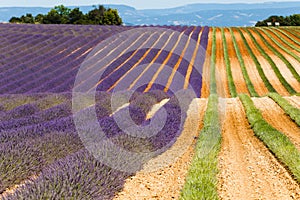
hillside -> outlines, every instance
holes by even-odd
[[[123,26],[0,24],[0,198],[5,200],[30,199],[113,199],[117,200],[142,199],[300,199],[300,67],[300,29],[296,27],[265,28],[247,27],[155,26],[145,27]]]

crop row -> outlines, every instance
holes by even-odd
[[[248,120],[255,134],[268,148],[291,172],[299,184],[300,180],[300,152],[290,140],[287,136],[277,130],[265,121],[261,113],[255,106],[252,100],[249,96],[245,95],[239,95],[240,98],[244,106]],[[276,100],[278,97],[275,96]],[[282,106],[282,101],[281,104]]]

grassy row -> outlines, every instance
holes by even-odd
[[[216,89],[215,64],[216,58],[216,30],[217,29],[213,28],[213,34],[211,64],[210,91],[211,93],[209,97],[206,111],[203,122],[204,126],[200,133],[197,143],[194,156],[190,167],[187,175],[185,184],[180,194],[180,200],[205,199],[215,200],[219,199],[217,189],[218,160],[218,156],[221,146],[221,131],[218,112],[218,97]]]
[[[268,148],[279,160],[281,162],[286,166],[293,175],[295,179],[300,184],[300,152],[293,144],[288,137],[277,130],[269,124],[264,120],[261,113],[255,106],[252,100],[248,95],[243,94],[238,96],[241,100],[245,109],[248,120],[255,134]]]
[[[287,45],[291,48],[299,52],[300,52],[300,50],[298,46],[300,46],[300,42],[299,42],[294,39],[289,35],[285,32],[280,29],[276,28],[277,29],[273,28],[269,28],[268,30],[270,30],[272,32],[279,38]],[[293,41],[293,42],[297,44],[298,45],[295,45],[289,42],[282,37],[276,32],[278,31],[288,38]],[[276,29],[277,31],[275,31]]]
[[[300,109],[297,108],[291,105],[288,101],[278,94],[276,93],[271,93],[267,95],[274,100],[290,117],[292,119],[296,122],[299,127],[300,125]]]
[[[282,75],[280,71],[272,59],[263,49],[256,40],[252,33],[246,28],[244,30],[248,33],[254,43],[256,47],[264,58],[268,61],[274,72],[278,78],[281,83],[286,89],[290,94],[295,94],[296,92],[292,87],[285,79]]]
[[[230,95],[231,93],[231,97],[235,97],[237,96],[236,87],[234,83],[234,82],[231,69],[230,61],[228,53],[228,49],[226,40],[224,30],[225,29],[221,28],[222,38],[223,46],[224,58],[226,66],[226,71],[228,80]]]
[[[256,92],[254,87],[251,81],[246,68],[245,65],[242,55],[240,51],[234,34],[231,28],[230,31],[234,46],[238,59],[240,64],[243,76],[246,82],[247,88],[251,96],[257,97],[259,96],[257,92]]]
[[[264,29],[263,28],[261,29],[277,46],[279,47],[291,56],[296,60],[299,62],[300,62],[300,57],[298,56],[293,52],[286,48],[280,43]],[[300,50],[298,46],[294,46],[292,45],[288,42],[282,37],[275,32],[275,31],[271,29],[267,29],[269,30],[275,34],[280,40],[289,46],[291,47],[289,48],[295,49],[295,50],[300,52]],[[295,78],[298,77],[299,79],[298,81],[300,81],[300,76],[299,75],[292,65],[289,63],[292,68],[290,69],[294,70],[294,72],[296,76]]]
[[[271,51],[282,60],[291,72],[293,76],[294,76],[296,80],[300,82],[300,77],[299,75],[291,63],[287,60],[283,54],[282,54],[274,47],[267,41],[258,29],[256,29],[253,30],[259,35],[262,40]],[[290,52],[284,48],[283,48],[281,44],[280,44],[275,40],[274,40],[270,34],[266,33],[266,31],[262,29],[259,29],[260,30],[261,30],[280,48],[287,52],[288,54],[293,52]],[[296,54],[295,56],[297,57]]]
[[[213,94],[209,97],[207,109],[204,118],[204,126],[200,133],[199,138],[197,142],[196,151],[186,178],[186,181],[180,195],[180,199],[185,200],[208,199],[213,200],[218,199],[217,185],[218,181],[217,182],[218,166],[217,168],[218,160],[218,155],[221,148],[221,130],[219,121],[218,110],[218,96],[215,94]]]
[[[240,29],[237,29],[240,34],[244,44],[246,46],[247,50],[255,64],[257,70],[265,85],[269,92],[277,92],[273,86],[271,84],[267,78],[257,58],[250,47],[244,35],[241,31]]]
[[[216,29],[217,28],[213,27],[212,36],[212,49],[210,65],[210,94],[217,94],[217,89],[215,73],[216,71],[215,67],[216,59]]]

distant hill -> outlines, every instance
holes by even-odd
[[[138,10],[132,7],[123,5],[105,5],[106,7],[110,7],[118,10],[122,18],[126,25],[197,25],[220,26],[253,26],[257,21],[262,20],[272,15],[282,15],[284,16],[299,13],[300,2],[272,2],[270,3],[242,4],[192,4],[175,8],[163,9],[156,9]],[[3,8],[0,8],[0,22],[6,22],[13,16],[20,16],[27,13],[31,13],[35,15],[39,13],[47,13],[50,8],[34,7],[7,7]],[[91,10],[93,6],[80,6],[80,9],[84,12]],[[71,5],[67,7],[74,8]]]

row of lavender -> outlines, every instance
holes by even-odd
[[[129,177],[132,173],[118,171],[96,160],[85,148],[78,134],[74,124],[71,106],[71,94],[65,93],[48,100],[51,96],[50,94],[34,95],[28,96],[34,99],[31,103],[17,106],[13,108],[10,104],[19,103],[21,95],[6,103],[7,96],[0,97],[3,101],[1,108],[0,138],[0,192],[4,199],[62,199],[66,198],[89,199],[110,199],[122,188],[125,179]],[[100,126],[105,133],[106,137],[115,144],[129,151],[140,152],[152,152],[172,144],[181,131],[189,104],[194,96],[185,93],[185,105],[180,104],[176,96],[170,97],[162,91],[154,91],[144,94],[136,92],[131,96],[129,108],[130,115],[135,124],[145,128],[153,120],[162,120],[166,113],[166,120],[164,126],[155,136],[143,138],[136,137],[126,134],[119,126],[115,120],[114,115],[123,115],[126,111],[125,107],[114,114],[111,105],[111,93],[96,93],[96,111],[99,124],[93,124]],[[150,119],[146,119],[146,115],[153,105],[167,98],[171,100]],[[147,157],[143,160],[128,160],[140,169],[149,158]],[[5,190],[21,183],[26,183],[11,194],[6,194]],[[94,128],[86,122],[90,119],[82,119],[84,125],[79,128],[87,131]],[[77,113],[90,112],[90,107]],[[42,104],[47,101],[47,105]],[[121,96],[118,98],[126,98]]]
[[[134,28],[135,27],[108,27],[90,26],[52,25],[48,26],[42,25],[13,25],[9,24],[0,26],[0,37],[4,39],[0,43],[0,49],[2,49],[0,56],[0,66],[1,70],[0,75],[0,94],[6,94],[48,92],[62,92],[71,91],[77,73],[80,66],[86,57],[97,44],[107,38],[117,33]],[[142,63],[151,62],[160,50],[154,49],[144,58],[145,50],[142,49],[129,60],[127,59],[134,53],[132,52],[119,58],[108,67],[107,75],[106,79],[100,86],[100,90],[108,89],[111,86],[140,59],[143,57]],[[205,50],[207,45],[209,28],[205,27],[202,31],[201,27],[177,27],[161,27],[175,30],[188,35],[192,33],[191,38],[196,41],[201,31],[201,47]],[[190,81],[196,91],[200,91],[201,87],[201,72],[205,56],[205,52],[199,52],[201,59],[194,65],[199,67],[192,70]],[[183,60],[178,68],[178,72],[185,76],[190,60]],[[173,55],[166,64],[173,67],[181,55]],[[162,63],[168,57],[168,52],[163,52],[156,59],[156,63]],[[143,76],[152,77],[155,70],[151,69]],[[112,73],[108,73],[122,64],[123,66]],[[171,73],[162,71],[165,77]],[[162,40],[158,42],[162,45],[165,41]],[[178,48],[184,48],[181,44]],[[123,62],[127,60],[125,64]]]

